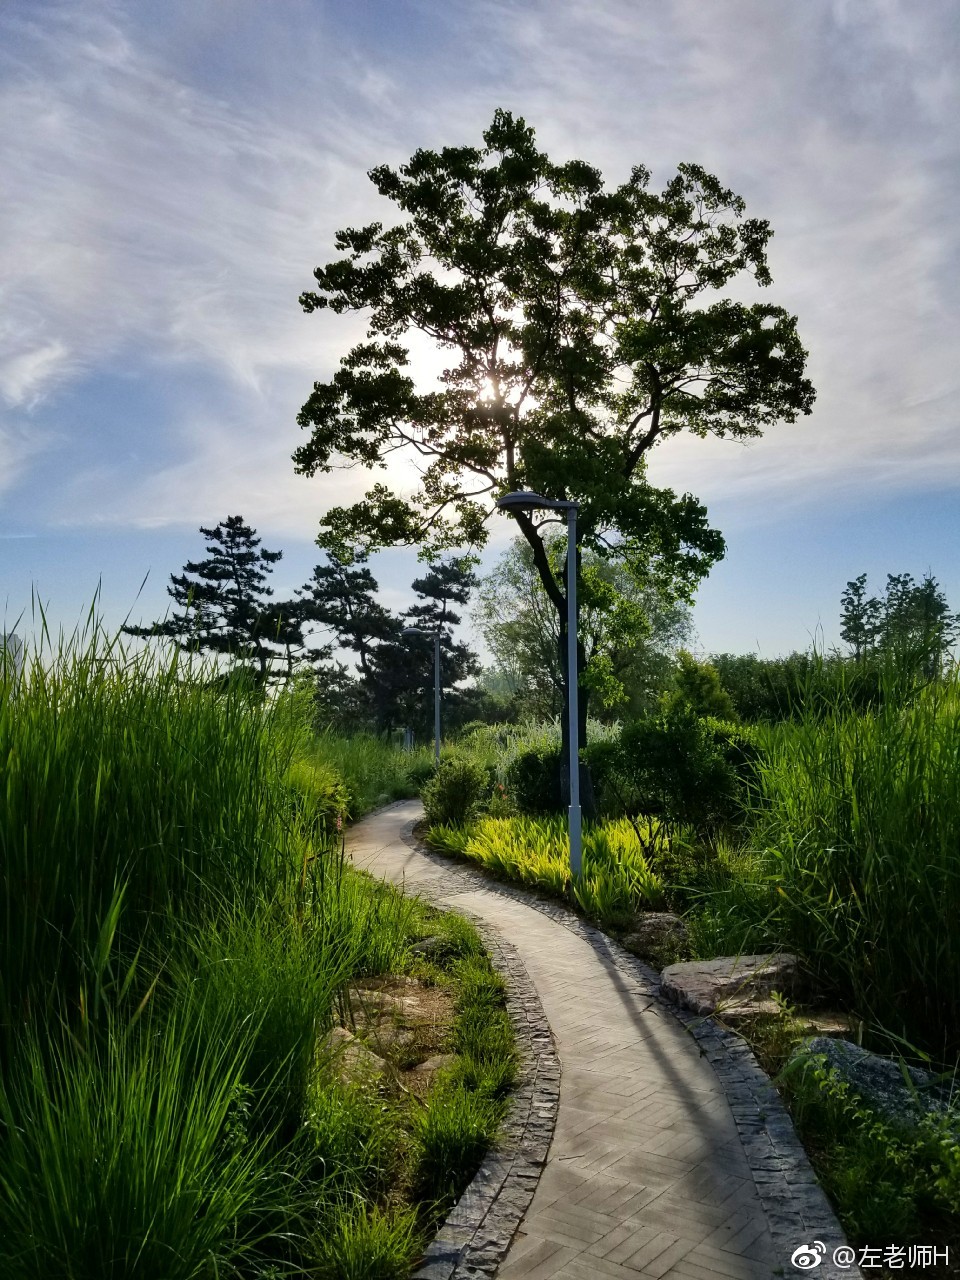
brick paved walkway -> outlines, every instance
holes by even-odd
[[[632,983],[608,956],[534,907],[478,885],[476,878],[422,855],[400,838],[421,811],[418,802],[401,802],[357,824],[348,837],[348,849],[356,864],[376,875],[484,918],[516,948],[541,998],[562,1064],[559,1113],[553,1143],[532,1204],[498,1273],[500,1280],[637,1280],[638,1275],[654,1280],[760,1280],[793,1272],[787,1257],[777,1257],[766,1216],[724,1090],[694,1041],[664,1007]]]

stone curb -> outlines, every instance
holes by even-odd
[[[558,1113],[561,1070],[552,1035],[538,993],[516,949],[492,926],[471,912],[449,906],[444,896],[416,889],[418,895],[435,906],[464,916],[477,928],[495,970],[507,981],[506,1005],[515,1032],[520,1061],[519,1079],[509,1098],[509,1109],[497,1142],[427,1249],[412,1280],[464,1280],[468,1277],[494,1277],[533,1198],[551,1143]],[[419,843],[403,835],[404,840],[420,851]]]
[[[800,1245],[822,1240],[829,1246],[823,1264],[815,1270],[819,1280],[838,1280],[842,1277],[862,1277],[857,1266],[838,1268],[832,1259],[834,1249],[849,1242],[816,1176],[779,1094],[743,1039],[709,1017],[693,1014],[667,1002],[661,994],[659,973],[621,947],[600,929],[587,923],[567,907],[527,889],[517,888],[430,850],[412,835],[413,821],[399,834],[403,841],[444,872],[458,888],[445,888],[444,897],[481,888],[529,905],[583,939],[634,983],[641,996],[654,1002],[685,1027],[711,1065],[724,1090],[770,1229],[773,1243],[786,1268],[792,1252]],[[456,1275],[487,1274],[464,1271]]]

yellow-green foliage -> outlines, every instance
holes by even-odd
[[[322,841],[337,829],[338,818],[342,823],[349,810],[349,793],[341,776],[332,765],[322,760],[300,757],[292,762],[286,776],[286,782],[296,816],[314,840]]]
[[[583,872],[575,884],[571,882],[566,822],[561,818],[520,818],[485,819],[467,828],[431,828],[428,841],[438,850],[467,857],[496,874],[543,890],[554,896],[572,899],[587,914],[606,924],[626,923],[635,911],[663,905],[663,885],[647,863],[639,836],[629,820],[623,818],[585,826],[583,836]],[[642,825],[641,834],[649,835]]]

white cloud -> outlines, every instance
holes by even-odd
[[[7,126],[0,147],[6,199],[0,217],[0,277],[5,281],[0,393],[20,415],[0,454],[7,488],[22,474],[31,408],[87,373],[145,361],[174,386],[193,371],[223,379],[231,404],[219,422],[185,393],[168,428],[181,460],[120,478],[115,459],[96,455],[78,477],[49,476],[65,520],[195,525],[229,509],[311,533],[320,507],[368,487],[367,472],[308,481],[293,477],[289,455],[299,438],[293,419],[314,378],[326,376],[359,327],[344,317],[303,316],[296,302],[315,264],[331,257],[334,228],[391,215],[364,175],[373,163],[402,161],[417,147],[477,141],[497,104],[525,115],[552,156],[584,156],[619,181],[640,161],[663,183],[679,160],[699,160],[746,197],[749,213],[772,221],[774,287],[765,295],[797,312],[819,398],[813,419],[774,429],[750,450],[695,440],[671,443],[653,459],[654,476],[712,501],[735,500],[758,515],[773,502],[820,500],[833,493],[960,483],[956,422],[958,333],[956,187],[956,31],[950,3],[886,0],[868,8],[836,0],[737,0],[650,2],[631,0],[453,0],[441,9],[421,0],[437,40],[394,61],[345,35],[347,10],[295,2],[279,7],[197,0],[173,3],[147,22],[136,5],[89,0],[11,15],[0,107]]]
[[[47,388],[56,380],[65,378],[69,370],[69,350],[60,340],[53,340],[39,346],[33,346],[0,360],[0,393],[10,407],[32,406],[40,399],[42,389]]]

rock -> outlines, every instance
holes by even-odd
[[[433,1057],[428,1057],[425,1062],[419,1062],[414,1070],[421,1071],[425,1071],[426,1074],[435,1075],[437,1071],[442,1071],[448,1066],[452,1066],[457,1061],[457,1057],[456,1053],[434,1053]]]
[[[780,1007],[774,1000],[767,998],[750,999],[746,998],[733,998],[720,1001],[715,1011],[716,1015],[725,1023],[733,1025],[753,1019],[760,1016],[778,1016],[782,1012]]]
[[[330,1055],[335,1061],[335,1069],[340,1079],[346,1081],[379,1077],[384,1072],[386,1065],[385,1061],[366,1047],[347,1029],[339,1026],[332,1029],[322,1044],[322,1050]]]
[[[687,943],[688,931],[686,924],[679,916],[669,912],[648,912],[637,919],[635,928],[621,938],[621,944],[629,951],[643,958],[648,956],[657,957],[659,953],[679,952]]]
[[[816,1036],[801,1042],[791,1056],[791,1062],[801,1057],[822,1055],[828,1067],[834,1067],[838,1074],[867,1105],[888,1121],[901,1125],[913,1126],[926,1113],[943,1113],[949,1105],[950,1090],[931,1073],[917,1068],[902,1066],[900,1062],[871,1052],[847,1040]],[[910,1083],[903,1077],[906,1070]]]
[[[799,984],[799,969],[797,957],[786,952],[774,955],[755,955],[720,958],[708,961],[685,962],[668,966],[661,975],[661,991],[666,998],[698,1014],[707,1015],[731,1008],[743,1010],[746,1004],[755,1004],[767,1000],[774,991],[795,994]],[[755,1008],[749,1016],[763,1010]]]
[[[410,949],[410,954],[434,961],[443,959],[451,954],[451,945],[448,939],[438,936],[430,936],[413,945]]]
[[[857,1023],[856,1019],[848,1015],[827,1010],[815,1010],[798,1013],[796,1016],[798,1021],[802,1023],[809,1032],[814,1035],[845,1039],[855,1032]]]

